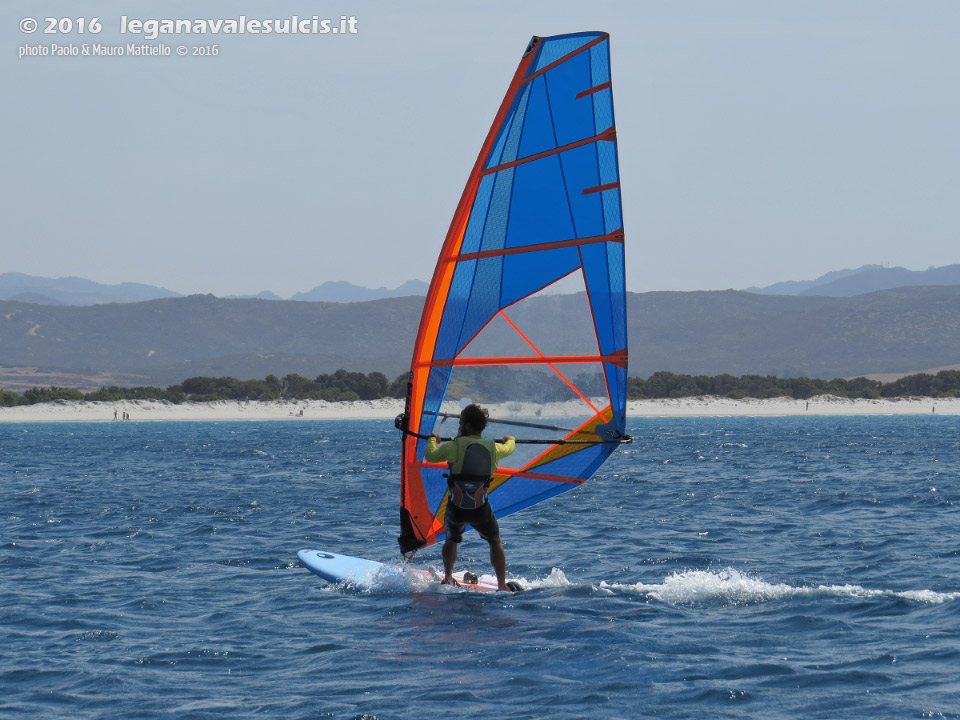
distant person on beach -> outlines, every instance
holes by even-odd
[[[506,583],[506,561],[497,520],[488,502],[487,490],[500,460],[515,451],[515,438],[506,435],[501,442],[480,437],[488,422],[488,411],[475,404],[470,404],[461,411],[458,437],[438,446],[439,437],[432,433],[428,438],[425,459],[429,462],[447,462],[450,469],[448,477],[448,498],[444,523],[446,538],[442,550],[445,572],[443,584],[457,584],[452,575],[458,554],[458,547],[467,524],[471,525],[490,546],[490,560],[496,574],[499,590],[510,590]]]

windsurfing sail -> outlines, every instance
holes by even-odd
[[[443,539],[447,489],[446,466],[424,462],[427,434],[455,435],[460,404],[466,398],[493,409],[496,421],[526,418],[518,427],[490,424],[485,436],[517,435],[517,452],[503,461],[490,487],[489,502],[499,518],[583,484],[626,437],[625,432],[627,357],[623,226],[610,68],[609,35],[598,31],[531,39],[475,163],[445,239],[426,299],[413,355],[406,410],[396,423],[403,430],[401,480],[401,549],[405,554]]]

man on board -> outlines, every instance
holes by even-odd
[[[452,575],[458,552],[458,547],[467,524],[471,525],[490,546],[490,560],[496,574],[499,590],[509,590],[505,580],[506,566],[505,553],[501,542],[498,523],[487,499],[487,490],[499,461],[513,453],[515,448],[515,437],[507,436],[500,442],[480,437],[488,421],[488,411],[475,404],[470,404],[461,411],[458,437],[438,447],[438,435],[429,435],[425,457],[428,462],[447,462],[450,468],[448,479],[449,492],[444,522],[446,537],[442,550],[445,573],[443,584],[457,584]]]

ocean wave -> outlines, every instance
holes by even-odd
[[[718,571],[692,570],[674,573],[666,578],[661,584],[648,584],[641,582],[634,584],[606,583],[602,581],[598,587],[613,590],[630,590],[644,593],[656,600],[673,605],[684,605],[723,602],[735,604],[759,603],[805,597],[828,596],[860,599],[887,598],[926,604],[937,604],[960,599],[960,592],[939,592],[931,590],[889,590],[865,588],[859,585],[845,584],[806,586],[794,586],[783,583],[772,583],[731,568],[726,568]]]

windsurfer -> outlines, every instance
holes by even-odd
[[[487,424],[488,412],[474,403],[462,409],[458,437],[438,446],[438,435],[429,435],[425,457],[428,462],[447,462],[450,468],[448,479],[449,492],[444,524],[446,537],[442,550],[445,574],[443,584],[456,584],[452,574],[466,525],[471,525],[490,546],[490,560],[495,572],[500,590],[509,590],[505,579],[506,561],[497,520],[487,499],[487,490],[499,461],[515,451],[515,438],[506,435],[501,442],[481,437]]]

